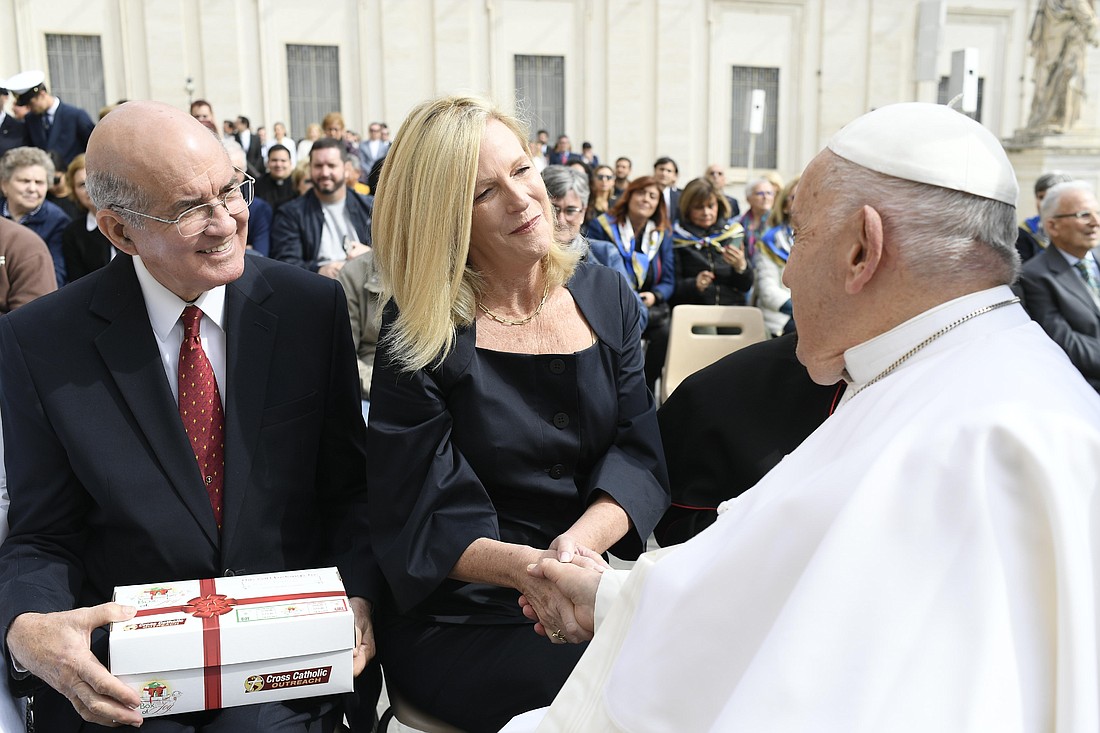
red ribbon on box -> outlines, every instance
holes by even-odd
[[[136,613],[136,617],[177,613],[187,613],[202,620],[203,626],[204,680],[205,709],[221,709],[221,679],[220,616],[230,612],[235,606],[330,597],[346,595],[343,590],[286,594],[237,599],[216,593],[215,579],[204,579],[199,581],[201,595],[191,599],[184,605],[142,609]]]

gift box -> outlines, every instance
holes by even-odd
[[[146,717],[349,692],[353,686],[354,618],[338,571],[334,568],[318,569],[122,587],[115,588],[114,601],[138,608],[135,618],[110,625],[110,672],[141,695],[140,713]]]

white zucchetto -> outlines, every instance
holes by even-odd
[[[1016,206],[1019,189],[1014,170],[998,139],[984,126],[963,114],[943,105],[913,102],[888,105],[865,114],[846,125],[828,141],[827,148],[837,155],[853,163],[889,176],[960,191]]]

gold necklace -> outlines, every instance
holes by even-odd
[[[530,322],[540,314],[548,296],[550,285],[549,280],[547,280],[541,300],[534,312],[525,318],[518,320],[512,320],[503,318],[497,315],[484,306],[479,300],[477,307],[493,320],[507,326],[521,326]]]

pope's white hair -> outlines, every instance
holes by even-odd
[[[821,177],[820,187],[834,192],[833,206],[839,217],[865,204],[874,208],[882,218],[884,238],[895,247],[903,265],[931,282],[954,282],[991,279],[998,283],[1011,284],[1019,271],[1020,260],[1015,245],[1017,230],[1015,207],[1009,204],[955,190],[897,178],[873,171],[826,151],[829,159]]]

